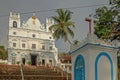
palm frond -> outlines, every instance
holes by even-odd
[[[59,19],[62,20],[63,20],[64,16],[64,10],[62,9],[57,9],[57,11],[56,11],[58,14]]]
[[[65,14],[66,12],[65,16],[65,20],[63,21],[69,21],[71,18],[71,12],[68,10],[66,10]]]
[[[59,24],[55,24],[49,27],[50,32],[51,31],[55,31],[58,27],[59,29]]]
[[[70,36],[74,37],[74,34],[72,30],[68,27],[67,28],[67,32]]]
[[[61,34],[61,30],[60,29],[56,29],[53,34],[53,38],[57,40],[59,39],[61,35],[59,34]]]
[[[52,18],[56,23],[60,23],[61,21],[59,17],[57,16],[52,16]]]
[[[64,41],[66,42],[68,38],[67,37],[67,33],[63,31],[62,32],[61,36]]]
[[[74,22],[70,21],[68,22],[66,22],[65,25],[69,27],[74,27],[75,28]]]

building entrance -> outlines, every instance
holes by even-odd
[[[25,58],[22,58],[22,63],[25,64]]]
[[[37,55],[31,55],[31,65],[37,65]]]
[[[42,65],[45,65],[45,60],[43,58],[42,63]]]

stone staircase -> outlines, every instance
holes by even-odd
[[[22,67],[24,78],[24,80],[71,80],[71,74],[69,74],[61,70],[60,68],[51,66],[27,66],[23,65]],[[0,64],[0,80],[22,80],[21,71],[20,71],[21,69],[19,65],[14,65]]]

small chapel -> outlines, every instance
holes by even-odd
[[[16,13],[10,12],[9,20],[8,35],[8,63],[11,64],[20,64],[18,63],[24,64],[39,65],[37,64],[48,65],[56,66],[58,62],[58,51],[56,47],[55,46],[55,41],[52,36],[52,32],[50,30],[49,32],[49,27],[54,24],[54,21],[52,19],[48,18],[46,19],[46,23],[44,24],[42,24],[36,16],[34,13],[27,21],[21,21],[21,18],[19,13]]]
[[[71,49],[70,54],[72,58],[72,80],[118,80],[117,59],[117,51],[119,50],[117,44],[117,42],[115,41],[112,42],[106,41],[101,40],[97,38],[98,37],[91,33],[89,33],[85,39],[77,45],[75,45],[71,46]]]

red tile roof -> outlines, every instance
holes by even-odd
[[[65,56],[60,56],[60,59],[69,60],[71,60],[71,56],[63,55]]]

